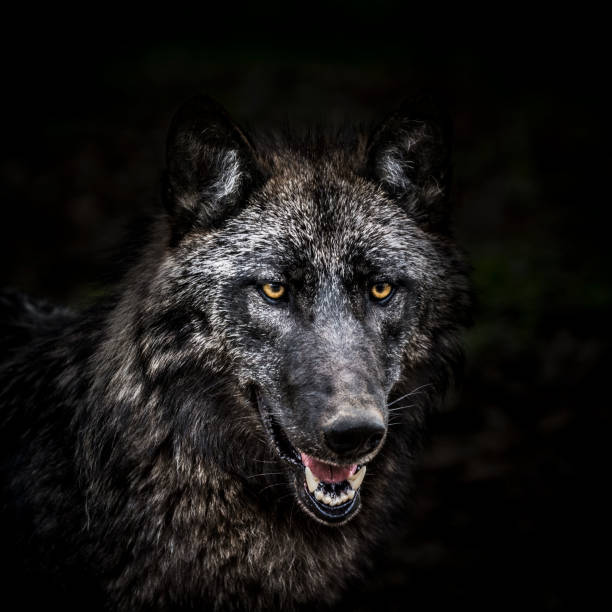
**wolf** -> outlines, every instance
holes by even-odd
[[[60,604],[64,609],[135,610],[286,610],[327,605],[339,599],[348,580],[362,571],[373,548],[404,515],[425,423],[461,367],[461,330],[469,322],[470,296],[468,265],[450,230],[449,155],[445,129],[431,117],[403,107],[372,130],[328,135],[316,132],[302,137],[248,135],[211,99],[199,96],[182,105],[170,124],[162,192],[165,209],[150,227],[136,258],[113,293],[81,313],[9,291],[2,293],[2,363],[0,367],[2,531],[5,590],[25,609]]]

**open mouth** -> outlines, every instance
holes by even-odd
[[[331,464],[320,460],[299,450],[292,445],[279,422],[265,406],[258,393],[257,402],[265,428],[278,454],[290,468],[290,472],[294,480],[296,496],[304,510],[311,516],[323,524],[338,525],[344,524],[358,512],[361,503],[360,491],[366,472],[366,466],[358,464],[344,465]]]
[[[301,459],[304,466],[304,481],[309,500],[316,508],[318,514],[324,516],[330,522],[344,521],[357,510],[360,502],[359,491],[366,472],[366,466],[354,464],[349,466],[337,466],[322,462],[301,452]]]

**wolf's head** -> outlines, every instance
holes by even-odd
[[[316,520],[328,524],[343,524],[360,509],[367,467],[382,456],[390,438],[406,434],[390,427],[391,415],[411,410],[409,399],[398,404],[402,394],[444,379],[457,355],[455,334],[464,317],[467,301],[464,265],[447,235],[447,153],[442,132],[435,124],[402,111],[392,116],[368,137],[355,137],[352,141],[312,138],[299,142],[252,143],[214,102],[199,97],[183,107],[176,115],[169,133],[165,197],[172,233],[164,266],[159,273],[168,296],[159,298],[176,312],[182,307],[180,341],[198,349],[205,368],[235,379],[246,407],[257,418],[266,440],[289,479],[301,507]]]

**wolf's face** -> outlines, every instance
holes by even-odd
[[[429,341],[423,330],[424,320],[435,301],[432,295],[446,276],[439,245],[426,232],[436,224],[436,205],[443,195],[440,168],[431,161],[438,153],[433,131],[416,121],[408,139],[404,123],[397,126],[389,142],[388,124],[371,140],[368,150],[349,154],[325,151],[317,155],[281,150],[264,160],[218,108],[207,101],[199,101],[177,118],[169,140],[169,200],[175,228],[173,266],[177,295],[190,289],[189,302],[204,314],[217,355],[222,353],[254,411],[258,413],[266,435],[289,478],[300,506],[315,519],[326,524],[343,524],[358,512],[368,464],[376,457],[389,434],[389,396],[409,361],[417,361]],[[416,212],[426,198],[430,211],[421,219]],[[428,155],[418,170],[413,167],[425,149]]]

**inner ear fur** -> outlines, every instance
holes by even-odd
[[[230,118],[226,111],[217,103],[208,97],[198,96],[183,104],[174,115],[169,129],[166,152],[166,170],[164,182],[164,202],[170,217],[173,231],[173,241],[177,240],[193,227],[206,228],[219,222],[237,208],[253,184],[256,174],[252,147],[243,132]]]
[[[367,172],[375,180],[426,230],[443,231],[448,227],[449,213],[448,193],[450,184],[450,122],[438,111],[425,106],[421,103],[404,103],[400,109],[385,120],[372,134],[367,148]]]

